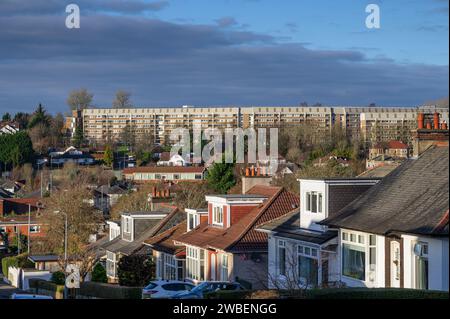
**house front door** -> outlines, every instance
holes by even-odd
[[[391,243],[390,252],[391,256],[390,257],[390,277],[391,287],[396,288],[400,288],[401,286],[401,250],[400,243],[397,241],[392,241]]]

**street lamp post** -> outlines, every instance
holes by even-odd
[[[64,229],[64,271],[65,279],[67,279],[67,271],[66,273],[67,265],[67,248],[68,238],[67,240],[68,234],[68,217],[66,213],[59,211],[55,211],[55,214],[63,214],[65,218]],[[67,299],[67,287],[65,282],[64,285],[64,299]]]

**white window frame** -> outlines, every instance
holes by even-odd
[[[287,271],[286,262],[286,253],[287,255],[286,241],[284,240],[277,240],[277,252],[276,250],[277,258],[277,266],[276,264],[277,274],[280,276],[285,276]],[[284,274],[281,273],[281,263],[280,250],[283,249],[284,249]]]
[[[188,218],[187,223],[188,231],[192,231],[191,230],[196,228],[199,224],[199,219],[200,219],[198,214],[196,213],[188,213]],[[190,222],[192,217],[193,223],[192,227],[191,228]]]
[[[229,259],[227,254],[222,254],[221,259],[221,280],[224,281],[228,281],[229,279]]]
[[[319,259],[320,249],[316,247],[313,247],[305,245],[298,244],[297,247],[297,274],[300,282],[299,283],[303,285],[307,284],[311,284],[307,282],[306,278],[302,277],[298,270],[299,270],[298,260],[300,256],[305,258],[312,259],[317,261],[317,284],[321,283],[320,282],[320,274]]]
[[[323,199],[324,197],[322,192],[314,191],[309,191],[305,193],[305,211],[309,213],[319,214],[323,213]],[[316,211],[313,210],[313,196],[316,196],[315,207]]]
[[[176,280],[177,278],[177,264],[175,259],[173,255],[165,254],[163,254],[164,260],[164,274],[163,279],[166,280]]]
[[[212,221],[213,225],[223,226],[224,222],[224,219],[223,206],[215,205],[212,208]]]
[[[430,274],[429,265],[430,267],[429,248],[430,246],[428,242],[418,241],[414,241],[416,242],[413,242],[412,250],[413,264],[414,269],[413,274],[413,284],[415,289],[419,289],[417,285],[417,259],[420,258],[424,258],[428,260],[428,268],[427,281],[428,285],[427,289],[429,289],[430,279],[429,272]],[[415,251],[416,245],[421,245],[426,248],[426,252],[420,251],[422,252],[418,253]]]
[[[201,272],[201,265],[203,261],[203,268],[204,272],[206,271],[205,262],[205,257],[206,253],[203,249],[195,247],[190,246],[186,246],[186,278],[193,280],[201,281],[205,279],[205,274]],[[201,257],[201,251],[203,251],[203,260]]]
[[[31,225],[29,228],[30,234],[35,233],[40,233],[40,226],[38,225]]]
[[[340,235],[341,247],[340,249],[341,253],[341,260],[340,265],[342,276],[348,279],[363,282],[374,282],[375,280],[373,275],[371,270],[370,259],[370,248],[377,248],[376,244],[371,246],[369,240],[371,235],[375,236],[375,240],[377,235],[372,234],[347,230],[342,230]],[[364,248],[364,280],[344,275],[343,264],[342,266],[343,258],[343,254],[344,244],[357,247]],[[375,250],[375,255],[376,257],[377,252]],[[374,272],[373,273],[376,273],[376,267]]]

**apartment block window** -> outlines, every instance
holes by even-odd
[[[419,242],[414,245],[415,272],[415,289],[429,289],[429,285],[428,270],[429,266],[428,253],[428,243]]]
[[[228,255],[224,254],[223,256],[222,254],[221,267],[221,279],[224,281],[228,281]]]
[[[161,179],[161,175],[159,174],[155,174],[155,179],[160,180]]]
[[[323,197],[322,193],[316,192],[307,192],[306,195],[306,210],[307,212],[316,213],[322,213],[323,211]]]
[[[286,242],[282,240],[279,240],[278,243],[278,271],[279,275],[281,275],[285,276],[286,274]]]
[[[222,225],[223,225],[223,207],[221,207],[217,206],[213,208],[213,224]]]
[[[174,180],[179,180],[180,179],[180,175],[178,174],[174,174],[173,177]]]
[[[202,178],[202,174],[196,174],[195,177],[196,180],[201,180]]]
[[[365,245],[358,242],[358,237],[356,234],[350,233],[350,235],[344,235],[347,232],[343,232],[342,239],[342,271],[343,275],[352,278],[364,281],[366,276],[366,254]],[[344,240],[344,236],[348,239]]]

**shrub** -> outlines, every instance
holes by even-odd
[[[97,263],[94,267],[92,272],[92,276],[91,280],[94,282],[107,283],[107,274],[105,268],[99,263]]]
[[[16,256],[6,257],[2,259],[2,272],[7,279],[8,275],[8,271],[9,267],[26,268],[32,268],[34,267],[34,263],[28,260],[28,254],[23,254]]]
[[[65,283],[65,276],[64,272],[60,271],[56,271],[58,272],[54,272],[51,277],[51,282],[57,285],[64,285]]]
[[[117,285],[93,282],[82,282],[79,289],[78,294],[83,297],[93,298],[110,299],[141,299],[142,293],[142,289],[139,287],[125,287]]]
[[[143,287],[154,277],[155,273],[155,267],[154,263],[149,256],[143,255],[132,255],[130,256],[125,256],[121,258],[118,264],[118,273],[119,283],[121,286],[136,287]]]

